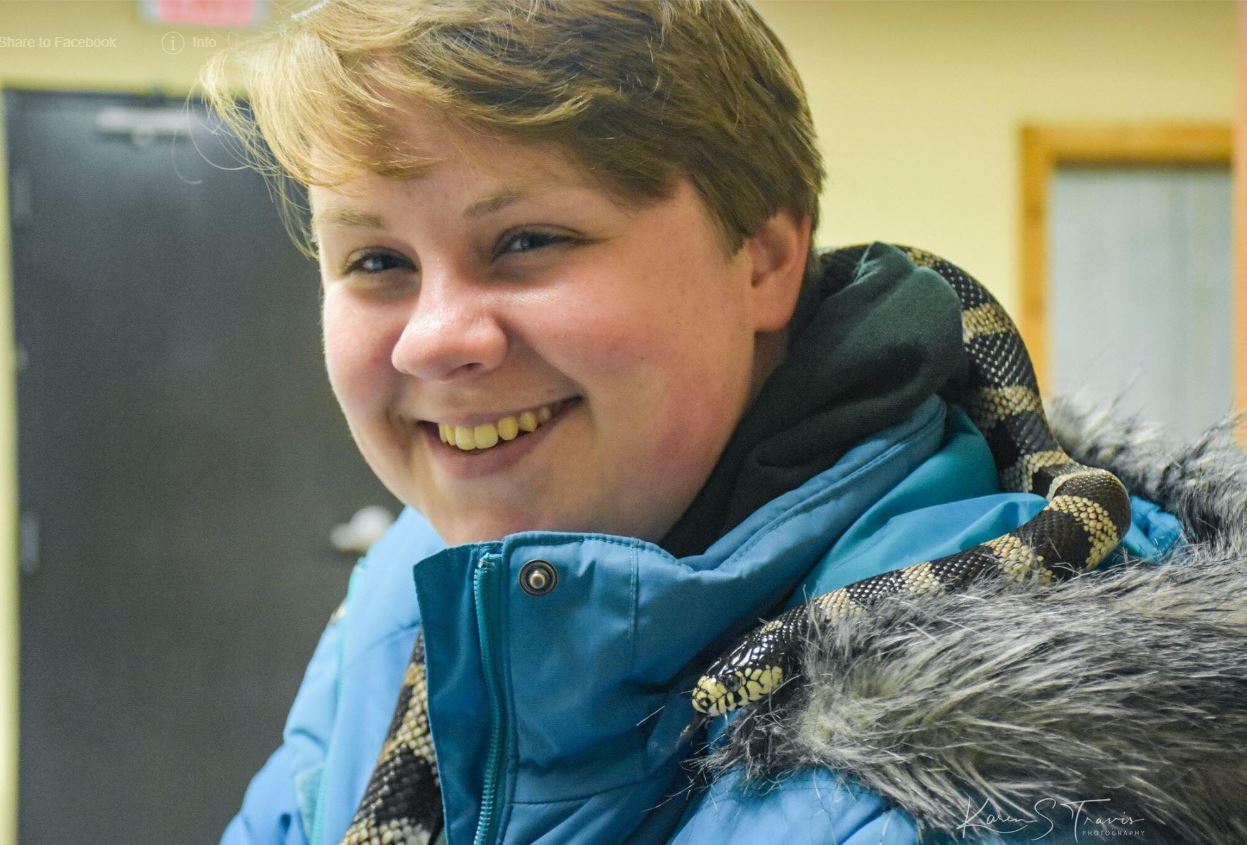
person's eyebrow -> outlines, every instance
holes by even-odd
[[[313,229],[330,224],[366,229],[379,230],[387,228],[383,218],[378,215],[347,206],[330,206],[324,209],[313,212],[312,221]]]
[[[374,230],[382,230],[387,228],[386,221],[379,215],[348,206],[331,205],[323,209],[313,211],[311,222],[314,229],[326,225],[336,225]],[[466,219],[476,219],[500,211],[528,196],[527,189],[520,187],[506,187],[483,197],[473,202],[464,210],[463,215]]]
[[[526,195],[526,191],[519,187],[506,187],[475,201],[465,209],[463,216],[468,219],[476,219],[499,211],[523,199]]]

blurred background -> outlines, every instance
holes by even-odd
[[[280,22],[300,5],[266,0],[0,0],[0,83],[4,90],[0,198],[0,525],[0,834],[0,842],[215,843],[253,774],[279,740],[284,716],[321,628],[343,594],[352,564],[369,537],[352,518],[365,508],[398,509],[359,459],[330,394],[319,357],[317,270],[289,244],[263,179],[237,166],[191,96],[198,69],[213,52]],[[945,2],[761,0],[758,4],[791,52],[806,82],[828,165],[820,245],[888,240],[938,251],[982,280],[1022,325],[1048,393],[1092,390],[1190,435],[1247,404],[1247,280],[1238,262],[1245,239],[1231,164],[1240,120],[1241,9],[1236,2]]]

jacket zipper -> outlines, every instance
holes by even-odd
[[[505,717],[503,706],[501,670],[497,662],[494,647],[498,556],[486,555],[479,562],[474,573],[474,598],[485,683],[490,699],[491,716],[489,748],[486,764],[480,811],[474,845],[486,845],[494,840],[502,801],[500,785],[503,761]]]

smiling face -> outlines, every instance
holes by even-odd
[[[771,279],[779,254],[765,239],[752,239],[731,256],[699,196],[687,181],[679,181],[668,198],[638,205],[623,203],[588,179],[552,146],[536,147],[452,135],[430,123],[406,131],[405,145],[434,162],[421,176],[401,182],[366,173],[333,190],[314,186],[310,192],[324,287],[324,346],[330,380],[358,446],[374,472],[399,499],[421,511],[448,543],[475,542],[536,529],[612,533],[658,541],[688,507],[714,466],[757,386],[775,362],[776,338],[790,314],[799,281]]]

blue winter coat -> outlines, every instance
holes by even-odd
[[[678,560],[648,542],[613,536],[542,533],[517,534],[502,541],[447,549],[420,515],[409,510],[355,568],[343,612],[322,636],[287,721],[283,743],[252,782],[222,843],[337,843],[350,822],[382,744],[417,628],[425,632],[430,710],[450,845],[470,844],[480,832],[491,843],[840,843],[850,845],[916,842],[915,820],[879,796],[830,770],[797,771],[766,793],[742,790],[735,775],[723,776],[707,789],[689,789],[676,738],[692,716],[686,692],[706,662],[785,598],[793,603],[878,573],[955,552],[1019,527],[1044,505],[1037,495],[1001,493],[987,444],[962,411],[933,396],[911,418],[860,443],[822,474],[765,505],[703,554]],[[1137,556],[1155,557],[1183,536],[1177,520],[1148,502],[1134,498],[1134,523],[1123,545]],[[534,558],[551,562],[558,571],[557,587],[544,597],[529,596],[518,586],[519,569]],[[493,803],[481,807],[486,777],[498,784]]]

